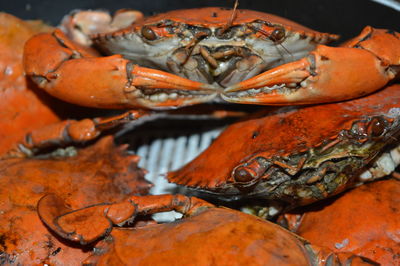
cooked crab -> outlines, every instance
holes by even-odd
[[[397,74],[399,62],[399,34],[393,31],[377,30],[368,27],[357,37],[339,48],[331,48],[321,45],[338,38],[334,34],[320,33],[288,20],[269,14],[255,11],[218,8],[197,9],[172,11],[144,19],[136,13],[128,11],[118,12],[112,20],[100,12],[79,13],[64,24],[72,28],[88,29],[94,47],[113,56],[99,57],[99,53],[73,43],[61,31],[40,35],[28,42],[25,51],[26,72],[43,88],[57,97],[78,104],[97,107],[119,108],[148,107],[152,108],[178,106],[208,101],[219,92],[223,92],[223,98],[230,101],[247,102],[262,104],[288,104],[292,102],[309,103],[313,102],[336,101],[360,96],[382,87]],[[113,30],[113,32],[96,34],[92,32]],[[243,92],[250,94],[243,97]],[[133,21],[130,26],[125,25]]]
[[[100,11],[79,12],[66,19],[64,24],[71,36],[90,47],[76,43],[59,30],[49,34],[40,34],[28,41],[25,47],[24,61],[26,73],[43,89],[62,100],[81,105],[105,108],[172,108],[210,101],[219,95],[224,99],[231,102],[259,104],[289,104],[337,101],[362,96],[380,88],[397,76],[399,63],[399,34],[393,31],[375,29],[368,27],[357,37],[338,48],[332,48],[322,45],[337,39],[337,35],[314,31],[291,21],[270,14],[254,11],[210,7],[201,9],[179,10],[144,18],[138,12],[120,11],[113,18]],[[96,137],[104,128],[104,123],[90,120],[77,126],[72,138],[62,141],[83,141]],[[121,122],[137,119],[144,114],[132,113],[107,120],[106,129]],[[43,134],[43,139],[51,137],[53,143],[63,136],[70,125],[61,125],[57,134]],[[43,145],[42,141],[31,139],[22,145],[31,149]],[[43,129],[48,132],[55,129]]]
[[[47,195],[38,202],[38,212],[43,222],[61,237],[85,244],[89,241],[103,240],[96,243],[92,256],[85,260],[83,264],[108,265],[144,265],[163,264],[186,265],[194,262],[198,265],[222,264],[239,265],[247,264],[256,265],[274,264],[285,265],[343,265],[376,265],[371,261],[348,252],[341,252],[335,253],[328,249],[315,246],[278,226],[272,223],[250,215],[224,208],[218,208],[199,199],[186,197],[181,195],[169,195],[130,197],[128,201],[112,204],[99,204],[85,208],[71,211],[60,198],[53,195]],[[126,225],[127,222],[131,222],[144,215],[167,210],[172,207],[182,212],[187,216],[173,223],[161,224],[146,222],[139,226]],[[116,223],[125,224],[125,228],[112,228]]]
[[[77,156],[65,160],[64,158],[50,159],[17,158],[0,161],[0,236],[1,240],[0,251],[0,264],[9,265],[30,265],[34,264],[67,265],[78,265],[87,255],[91,248],[83,248],[67,242],[52,234],[39,218],[36,207],[38,200],[48,193],[55,193],[65,200],[68,205],[74,208],[79,208],[99,202],[121,200],[130,195],[147,194],[152,185],[144,179],[144,170],[137,167],[138,156],[127,154],[126,147],[115,147],[113,140],[110,136],[100,140],[95,144],[78,152]]]
[[[400,261],[400,242],[399,235],[400,225],[399,216],[400,190],[400,180],[393,179],[379,181],[360,186],[328,202],[317,204],[305,209],[299,209],[295,212],[286,214],[281,217],[281,221],[294,221],[294,223],[289,223],[291,230],[315,244],[327,247],[335,251],[350,252],[367,257],[383,265],[398,265]]]
[[[24,77],[23,72],[24,72],[22,63],[23,49],[25,42],[34,35],[40,32],[51,31],[52,28],[38,21],[23,21],[9,14],[0,12],[0,111],[0,157],[3,155],[27,134],[31,131],[56,122],[60,120],[56,111],[50,107],[51,105],[50,97],[44,93],[39,93],[35,85],[30,82]],[[35,118],[40,116],[41,119],[31,123]]]
[[[168,174],[169,181],[213,194],[218,197],[232,200],[248,197],[254,197],[270,200],[276,200],[289,206],[302,205],[334,195],[347,188],[383,175],[376,170],[366,171],[374,159],[385,152],[392,166],[389,174],[400,161],[398,150],[390,151],[395,145],[400,133],[400,85],[393,85],[369,96],[346,102],[300,107],[285,107],[265,111],[231,125],[212,143],[210,147],[183,168]]]

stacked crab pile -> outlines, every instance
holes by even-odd
[[[124,10],[111,17],[106,13],[95,11],[79,12],[67,17],[63,23],[64,32],[37,23],[25,22],[6,14],[1,14],[0,23],[2,53],[0,77],[2,103],[0,160],[0,264],[93,265],[156,265],[160,264],[195,265],[368,265],[400,263],[399,220],[400,183],[395,174],[380,181],[374,180],[391,174],[400,162],[400,152],[396,142],[400,132],[400,86],[387,83],[397,78],[400,64],[400,35],[393,31],[365,28],[359,36],[337,48],[326,47],[324,43],[337,39],[336,35],[317,32],[273,15],[248,10],[206,8],[171,12],[146,18],[136,11]],[[268,108],[244,118],[228,127],[214,143],[197,158],[179,170],[166,174],[169,181],[207,193],[209,198],[244,201],[247,210],[277,223],[231,209],[219,207],[199,198],[182,195],[149,195],[150,183],[144,179],[145,170],[138,167],[139,157],[128,152],[126,146],[116,147],[111,136],[101,137],[120,125],[152,114],[151,109],[167,109],[208,102],[217,99],[231,102],[266,105],[287,105],[325,103],[321,105]],[[68,102],[89,107],[135,109],[109,117],[86,118],[81,120],[64,119],[59,102],[39,89]],[[157,223],[150,215],[172,210],[182,213],[185,217],[172,223]],[[343,191],[368,182],[338,196]],[[301,207],[334,196],[320,203]],[[23,79],[23,66],[28,77]],[[22,63],[22,47],[25,43],[24,55]]]

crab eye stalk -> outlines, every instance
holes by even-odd
[[[285,38],[286,34],[285,29],[282,27],[276,27],[272,32],[269,37],[273,42],[278,43],[282,42]]]
[[[143,26],[145,27],[142,27],[141,31],[141,35],[146,39],[152,41],[152,40],[156,40],[158,37],[154,31],[149,27],[147,26]]]

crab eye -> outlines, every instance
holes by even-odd
[[[141,32],[142,36],[148,40],[152,41],[153,40],[157,39],[158,36],[156,34],[150,27],[146,26],[144,26],[143,28],[142,26]]]
[[[270,39],[274,42],[280,42],[284,39],[286,34],[285,33],[285,29],[282,27],[276,27],[272,32],[269,37],[270,37]]]
[[[233,178],[236,182],[241,183],[252,183],[257,180],[261,178],[270,165],[265,158],[261,157],[257,157],[249,162],[248,164],[242,165],[234,169],[233,174]]]
[[[234,180],[237,182],[246,183],[251,181],[255,178],[254,177],[245,167],[240,167],[236,169],[235,168],[234,175]]]
[[[384,134],[386,130],[387,122],[384,118],[378,117],[376,117],[371,120],[371,121],[368,128],[369,133],[374,137],[378,137]]]

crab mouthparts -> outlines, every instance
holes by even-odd
[[[188,79],[206,84],[214,84],[220,88],[221,96],[225,101],[232,102],[254,104],[285,104],[285,97],[292,94],[307,85],[305,81],[310,74],[310,60],[304,57],[309,53],[306,51],[301,51],[292,56],[280,55],[272,55],[266,56],[253,51],[248,48],[232,45],[227,45],[218,47],[214,47],[205,45],[197,45],[189,56],[186,50],[180,48],[170,57],[167,64],[171,72]]]
[[[221,88],[225,88],[259,74],[267,68],[267,64],[261,56],[257,55],[249,49],[244,47],[229,45],[221,46],[216,48],[209,47],[206,45],[196,45],[189,55],[186,49],[181,48],[175,51],[168,61],[167,66],[171,72],[194,81],[211,84],[217,84]]]

